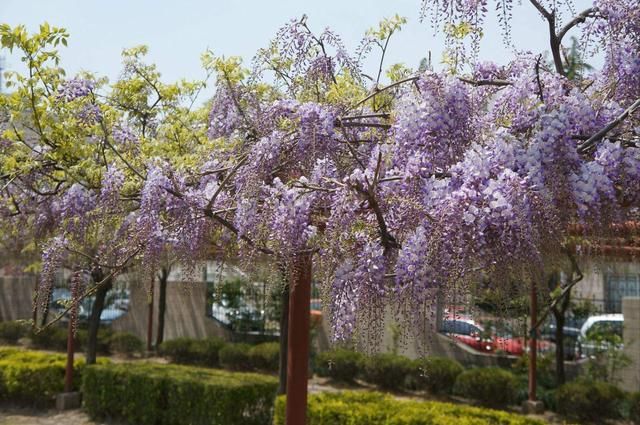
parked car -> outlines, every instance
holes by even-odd
[[[464,317],[449,317],[444,320],[441,327],[440,332],[444,333],[462,343],[478,351],[488,353],[493,353],[500,352],[509,355],[521,356],[529,349],[522,337],[514,337],[512,333],[505,329],[501,330],[491,327],[487,329],[469,318]],[[539,340],[537,344],[538,348],[538,352],[546,352],[553,349],[554,344],[548,341]]]
[[[580,334],[580,329],[572,326],[563,326],[563,332],[564,336],[563,341],[564,351],[564,356],[565,360],[575,360],[579,336]],[[555,344],[557,343],[556,338],[556,323],[552,323],[542,329],[540,339],[542,340],[549,341]]]
[[[590,357],[601,351],[611,348],[620,349],[623,347],[622,341],[623,333],[624,318],[622,314],[608,314],[589,317],[582,326],[578,337],[577,354],[578,358]]]
[[[439,331],[478,351],[485,352],[493,352],[495,348],[492,337],[484,335],[484,328],[480,325],[470,319],[457,317],[458,318],[448,318],[443,321]]]

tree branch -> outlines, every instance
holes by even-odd
[[[612,121],[599,131],[593,135],[583,143],[579,145],[578,152],[582,154],[588,151],[605,137],[607,133],[622,123],[622,122],[639,108],[640,108],[640,97],[628,108]]]

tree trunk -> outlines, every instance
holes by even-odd
[[[163,342],[165,322],[166,303],[166,299],[167,285],[169,274],[169,268],[163,267],[159,276],[159,287],[158,310],[158,324],[156,343],[156,348],[160,346]]]
[[[289,298],[289,286],[286,284],[282,291],[281,298],[281,308],[279,324],[280,330],[279,340],[280,346],[279,373],[279,382],[278,393],[279,395],[286,394],[287,384],[287,371],[288,337]]]
[[[97,339],[100,322],[100,318],[104,308],[107,293],[112,287],[112,280],[110,279],[99,287],[95,294],[95,299],[92,306],[91,312],[88,319],[88,330],[86,356],[86,364],[95,364],[97,355]],[[94,282],[98,283],[103,281],[102,273],[100,272],[94,274]]]
[[[571,291],[569,290],[557,306],[552,309],[556,324],[555,336],[556,350],[556,374],[557,384],[562,386],[566,381],[566,377],[564,363],[565,354],[564,349],[564,328],[566,317],[566,313],[570,305],[570,297]]]
[[[148,293],[148,303],[147,326],[147,351],[151,353],[153,346],[153,327],[154,291],[155,280],[152,274],[152,277],[150,285],[150,289]]]

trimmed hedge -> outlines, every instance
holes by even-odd
[[[413,362],[407,358],[399,355],[388,353],[380,354],[365,358],[363,365],[363,378],[365,381],[376,385],[383,389],[392,390],[398,390],[406,387],[408,379],[410,378],[415,370]]]
[[[127,332],[114,332],[109,339],[109,352],[130,356],[136,353],[140,353],[144,348],[143,342],[137,336]]]
[[[212,337],[205,339],[179,338],[163,342],[158,349],[160,354],[169,358],[171,362],[181,364],[194,365],[198,365],[210,367],[219,367],[219,352],[224,345],[224,341],[220,338]]]
[[[439,357],[428,357],[414,361],[414,370],[412,382],[415,389],[421,390],[425,390],[432,394],[450,394],[453,390],[454,385],[458,376],[464,371],[464,367],[458,362],[449,358]]]
[[[252,348],[251,345],[240,343],[233,343],[225,345],[221,348],[219,354],[220,360],[220,364],[223,368],[236,371],[249,371],[253,369],[251,361],[250,352]]]
[[[0,322],[0,342],[2,342],[13,345],[17,344],[18,340],[23,337],[27,335],[28,331],[28,325],[22,322],[14,321],[7,321],[5,322]]]
[[[0,348],[0,400],[25,405],[34,405],[44,407],[51,405],[54,401],[56,394],[63,391],[66,360],[65,355],[36,352],[13,348]],[[77,388],[84,368],[84,360],[77,360],[74,365],[74,383]]]
[[[270,372],[277,372],[279,368],[279,343],[275,342],[266,342],[253,346],[249,353],[250,362],[254,369]]]
[[[543,422],[518,415],[494,410],[432,401],[424,402],[409,400],[399,400],[381,393],[354,391],[347,391],[339,393],[329,393],[313,394],[309,396],[307,425],[446,425],[450,424],[467,425],[542,425]],[[273,425],[285,425],[285,396],[276,398],[276,404]]]
[[[556,392],[556,404],[558,413],[569,418],[585,421],[602,421],[603,418],[619,418],[625,398],[625,393],[614,385],[605,382],[591,381],[580,379],[563,385],[558,388]]]
[[[66,351],[67,347],[67,327],[52,326],[47,328],[43,329],[38,332],[30,331],[29,336],[31,341],[31,345],[35,348],[57,351]],[[76,340],[76,350],[80,348],[79,340]]]
[[[464,371],[457,378],[453,390],[455,394],[466,398],[475,400],[483,405],[493,407],[503,407],[513,402],[517,391],[518,385],[517,378],[510,372],[497,367],[485,367],[483,368],[475,368]]]
[[[278,383],[275,378],[263,375],[243,373],[233,373],[212,369],[173,365],[162,365],[147,363],[124,363],[105,367],[100,365],[87,367],[83,379],[83,394],[85,410],[94,418],[110,418],[138,425],[214,424],[257,425],[269,423]]]
[[[629,397],[629,418],[636,424],[640,424],[640,392],[633,392]]]
[[[67,327],[53,326],[43,329],[38,333],[31,331],[27,334],[31,342],[31,346],[35,348],[55,351],[66,352],[67,346]],[[97,352],[101,354],[110,354],[109,348],[111,339],[114,333],[109,328],[101,327],[98,332],[97,341]],[[76,333],[75,346],[75,351],[84,351],[87,345],[88,333],[86,329],[78,329]]]
[[[315,372],[322,377],[328,377],[336,381],[350,383],[354,382],[360,371],[364,358],[363,354],[353,351],[339,348],[329,351],[318,353],[315,359]]]

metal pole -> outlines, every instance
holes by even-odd
[[[537,384],[536,380],[537,362],[537,334],[538,330],[534,328],[537,322],[537,296],[535,283],[533,281],[531,284],[530,300],[531,332],[529,343],[530,350],[529,351],[529,380],[528,384],[529,397],[529,401],[536,401],[536,396]]]
[[[288,337],[287,391],[286,414],[286,425],[304,425],[306,422],[308,367],[310,328],[310,293],[312,269],[312,256],[310,252],[296,254],[293,270],[290,276],[289,316]]]

